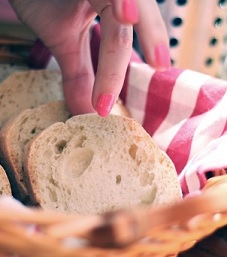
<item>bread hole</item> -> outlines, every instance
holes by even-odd
[[[21,123],[21,125],[25,124],[27,122],[28,118],[29,117],[27,117],[23,119]]]
[[[141,200],[141,204],[144,205],[151,205],[154,201],[156,197],[157,192],[157,188],[156,187],[152,187],[154,188],[150,189],[143,193],[143,194],[140,199]]]
[[[12,99],[11,99],[7,102],[10,104],[14,104],[16,102]]]
[[[51,178],[50,176],[49,181],[51,184],[52,185],[55,187],[56,187],[60,188],[59,181],[55,179],[52,177]]]
[[[62,140],[58,142],[55,144],[55,153],[57,154],[61,154],[66,146],[67,145],[67,141],[66,140]]]
[[[138,150],[138,146],[136,144],[132,144],[130,147],[128,153],[129,151],[129,154],[136,163],[138,167],[141,163],[141,161],[138,157],[137,154]]]
[[[51,202],[57,202],[57,200],[58,200],[56,191],[49,188],[48,192],[49,194],[49,198]]]
[[[129,151],[128,151],[130,156],[131,156],[134,161],[136,158],[138,147],[136,144],[132,144],[129,149]]]
[[[30,133],[33,134],[37,133],[36,132],[36,127],[32,129]]]
[[[81,176],[85,171],[89,171],[88,168],[93,158],[94,154],[94,153],[91,149],[83,148],[79,148],[75,149],[74,153],[68,156],[64,159],[64,163],[62,165],[62,175],[72,181],[75,178],[77,178]]]
[[[116,184],[120,184],[121,182],[121,175],[117,175],[116,178]]]
[[[82,147],[84,142],[86,141],[87,137],[85,136],[81,136],[78,141],[76,145],[76,147]]]
[[[23,141],[23,144],[26,145],[29,143],[30,139],[27,139]]]
[[[140,184],[143,188],[144,187],[148,185],[152,185],[153,182],[155,177],[154,173],[149,173],[148,171],[144,171],[140,177]]]

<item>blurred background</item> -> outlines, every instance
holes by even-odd
[[[171,55],[171,61],[173,66],[181,68],[194,70],[220,78],[227,79],[227,0],[157,0],[163,18],[166,25],[169,36],[169,40]],[[135,43],[141,54],[142,54],[137,41]]]
[[[195,70],[216,77],[227,80],[227,0],[156,0],[159,6],[168,31],[172,65],[179,68]],[[28,64],[30,55],[37,38],[31,31],[17,20],[16,16],[7,0],[0,0],[0,64],[10,63],[11,65],[24,66]],[[143,53],[142,53],[137,40],[136,34],[134,34],[135,39],[134,47],[143,58]]]

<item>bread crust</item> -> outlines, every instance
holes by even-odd
[[[12,196],[11,187],[7,176],[3,167],[0,164],[0,193],[1,197],[3,195]]]

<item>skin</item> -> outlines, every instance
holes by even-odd
[[[134,8],[123,8],[124,0],[69,0],[65,1],[59,0],[10,0],[11,3],[21,21],[28,25],[37,35],[51,51],[58,62],[62,72],[63,78],[63,84],[65,97],[70,111],[74,114],[86,113],[95,111],[98,101],[98,97],[102,94],[111,94],[116,101],[121,90],[132,50],[133,30],[133,25],[137,33],[147,62],[154,67],[156,66],[154,50],[157,45],[164,44],[168,49],[168,38],[166,30],[157,5],[155,0],[130,0],[134,4]],[[100,16],[101,40],[97,74],[94,76],[90,54],[89,29],[97,14]],[[127,10],[134,15],[127,15]]]

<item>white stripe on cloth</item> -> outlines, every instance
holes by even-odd
[[[186,70],[180,74],[176,81],[171,98],[171,102],[170,106],[169,111],[165,119],[160,126],[156,131],[153,136],[154,139],[163,150],[166,151],[168,147],[172,140],[179,130],[184,122],[188,119],[193,112],[196,103],[197,97],[201,87],[204,83],[206,81],[210,78],[210,76],[193,71],[189,70]]]
[[[208,171],[213,171],[219,169],[227,168],[227,160],[226,156],[227,142],[227,132],[219,138],[213,140],[205,147],[195,155],[192,158],[187,164],[179,176],[179,181],[181,185],[183,193],[186,194],[200,190],[203,188],[206,179],[205,174]]]
[[[221,136],[227,120],[227,92],[223,97],[216,106],[207,112],[203,114],[204,117],[199,124],[196,129],[193,138],[189,158],[193,157],[196,153],[206,147],[209,142]]]
[[[197,173],[196,174],[195,170],[189,170],[191,171],[186,173],[186,177],[185,177],[188,190],[188,193],[194,192],[198,190],[200,190],[200,180]]]
[[[155,71],[151,67],[146,64],[141,64],[131,62],[130,65],[128,81],[127,95],[126,104],[127,102],[127,107],[132,117],[136,120],[141,124],[142,124],[144,119],[147,95],[148,90],[151,79]]]

